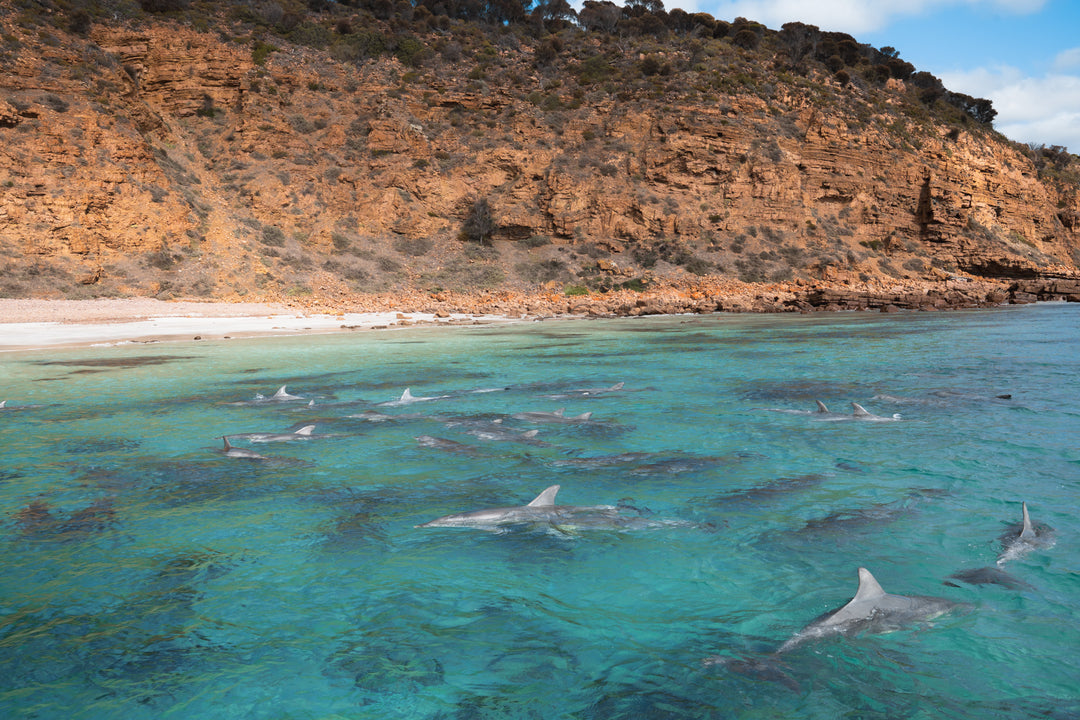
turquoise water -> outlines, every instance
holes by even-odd
[[[555,322],[463,329],[420,329],[307,337],[145,345],[0,355],[0,449],[0,716],[34,718],[1017,718],[1080,717],[1080,448],[1080,306],[1053,304],[962,313],[717,316]],[[862,565],[892,594],[941,596],[968,605],[945,616],[888,634],[825,638],[776,656],[773,652],[811,619],[850,600]],[[414,526],[448,513],[526,503],[554,483],[564,504],[613,504],[638,521],[628,528],[515,528],[507,532]],[[1057,540],[1004,566],[1018,585],[972,585],[947,579],[954,572],[995,565],[1001,532],[1019,519],[1021,500]],[[285,432],[314,423],[311,439],[283,442],[232,441],[267,459],[228,458],[218,451],[224,434]],[[813,410],[817,399],[842,414],[856,401],[889,422],[837,420],[774,410]],[[562,408],[570,415],[593,412],[586,424],[532,424],[511,414]],[[418,397],[447,396],[406,406],[379,406],[408,388]],[[303,401],[255,403],[284,384]],[[421,435],[457,441],[451,448],[421,446]],[[578,393],[623,382],[621,391]]]

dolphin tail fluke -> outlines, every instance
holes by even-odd
[[[306,436],[310,436],[314,430],[316,426],[314,425],[309,425],[299,428],[301,429],[296,430],[294,434],[299,435]]]
[[[554,485],[547,488],[532,501],[528,503],[528,507],[547,507],[555,505],[555,499],[556,495],[560,489],[561,485]]]
[[[1035,538],[1036,534],[1031,522],[1026,502],[1022,502],[1022,512],[1023,526],[1019,537],[1026,539]]]
[[[815,401],[817,406],[817,413],[828,413],[829,411],[826,405],[819,400]]]

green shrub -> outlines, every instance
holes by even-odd
[[[264,42],[260,40],[255,40],[252,49],[252,59],[255,64],[260,66],[264,65],[266,60],[270,53],[279,50],[276,46]]]
[[[284,233],[278,226],[265,226],[262,231],[261,242],[265,245],[275,247],[284,247],[286,238]]]

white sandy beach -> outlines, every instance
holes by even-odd
[[[323,314],[305,312],[283,305],[249,303],[175,302],[141,298],[77,300],[53,300],[0,299],[0,352],[120,343],[210,340],[247,337],[339,332],[428,324],[458,325],[509,321],[506,317],[456,314],[443,318],[427,313],[400,313],[394,312]]]

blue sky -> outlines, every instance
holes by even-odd
[[[813,24],[824,30],[841,31],[876,47],[893,46],[904,60],[941,78],[949,89],[992,100],[998,114],[994,126],[1015,141],[1067,146],[1072,153],[1080,154],[1080,0],[669,0],[664,7],[706,12],[726,21],[742,16],[779,30],[783,23],[796,20]]]

